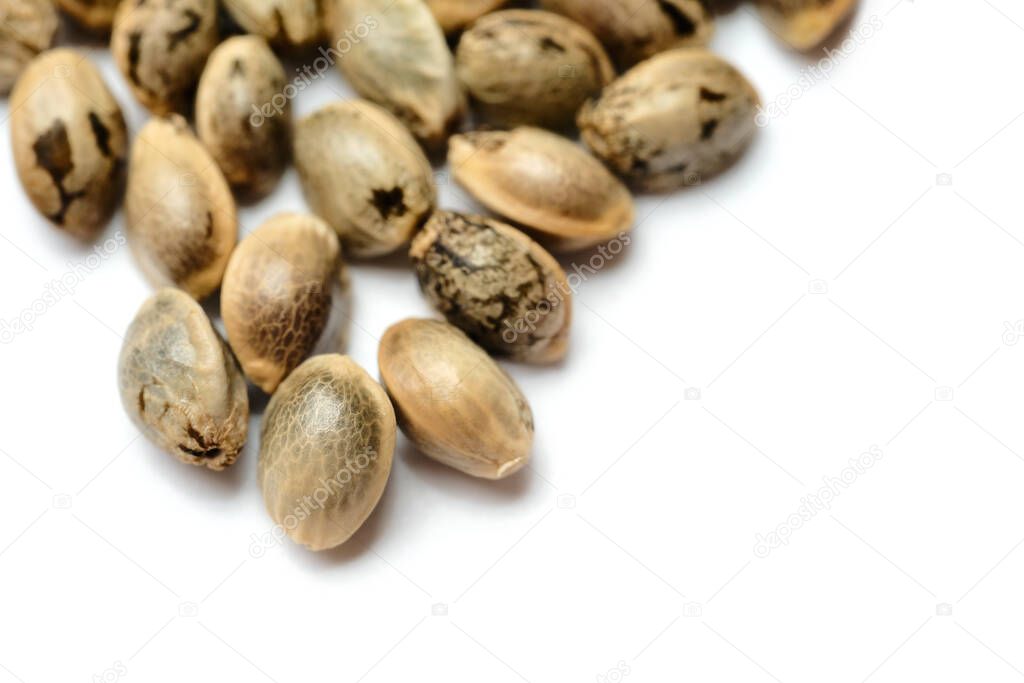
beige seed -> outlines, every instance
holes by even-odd
[[[438,210],[415,238],[410,252],[422,290],[434,306],[452,323],[489,351],[523,361],[543,363],[560,360],[567,350],[572,304],[572,293],[563,269],[547,251],[520,231],[493,219]]]
[[[10,91],[19,75],[34,57],[51,46],[58,27],[58,17],[51,0],[4,0],[0,5],[0,95],[5,95]]]
[[[185,120],[173,114],[169,119],[152,118],[140,131],[133,145],[125,207],[125,214],[128,242],[145,275],[156,286],[175,285],[200,300],[219,286],[229,257],[237,239],[236,207],[229,188],[214,160],[190,131]]]
[[[391,326],[385,333],[379,346],[378,360],[382,380],[395,406],[402,431],[423,453],[436,460],[472,476],[490,479],[502,479],[524,467],[529,461],[533,438],[533,417],[527,401],[511,377],[458,329],[441,321],[409,319]]]
[[[190,297],[179,290],[168,288],[157,291],[142,305],[126,333],[118,363],[119,389],[124,410],[149,440],[185,463],[221,470],[233,463],[246,440],[249,410],[245,381],[231,352],[212,326],[203,309]]]
[[[306,214],[286,213],[272,218],[243,240],[233,252],[226,271],[221,291],[221,311],[229,342],[248,378],[267,393],[273,393],[281,381],[316,349],[322,352],[338,352],[342,346],[340,315],[331,316],[336,306],[340,312],[344,300],[342,263],[337,237],[331,228],[318,218]]]
[[[216,0],[126,0],[119,5],[111,38],[111,50],[118,66],[136,98],[154,114],[161,115],[173,112],[186,113],[190,110],[196,85],[208,56],[218,42],[217,13]]]
[[[639,64],[605,89],[600,98],[587,104],[581,111],[578,121],[583,140],[595,154],[638,189],[650,191],[665,191],[701,182],[731,165],[746,148],[756,132],[756,117],[760,101],[755,89],[738,70],[711,52],[695,48],[667,51]]]
[[[271,43],[285,47],[298,47],[315,43],[324,37],[324,29],[322,0],[223,0],[224,7],[233,20],[246,32],[261,36]]]
[[[569,140],[541,129],[523,127],[510,131],[475,132],[454,136],[450,142],[449,159],[455,179],[486,207],[517,223],[533,230],[547,247],[561,251],[584,248],[606,241],[631,229],[634,216],[633,200],[628,190],[598,161]]]
[[[127,143],[127,132],[121,110],[94,65],[80,53],[66,49],[56,49],[42,54],[31,62],[17,82],[10,99],[11,139],[17,173],[26,193],[37,210],[58,227],[80,238],[92,238],[108,221],[122,193]]]
[[[485,15],[471,26],[461,37],[456,54],[456,67],[459,78],[469,94],[477,112],[484,120],[499,127],[534,125],[559,129],[571,127],[581,105],[590,97],[595,95],[614,78],[614,70],[602,46],[590,32],[575,22],[557,14],[536,10],[507,10]]]
[[[436,195],[431,166],[417,143],[397,119],[381,108],[366,101],[347,101],[330,104],[302,120],[296,126],[294,150],[295,162],[306,198],[315,213],[326,220],[341,236],[347,252],[361,258],[386,254],[404,245],[433,210]]]
[[[453,58],[437,21],[422,0],[335,0],[333,22],[334,44],[348,49],[335,61],[353,88],[364,97],[381,105],[393,113],[429,148],[439,148],[464,114],[465,100],[455,74]]]
[[[857,4],[857,0],[757,0],[762,15],[769,28],[778,36],[796,50],[809,50],[818,46],[836,31],[840,24],[852,14]]]
[[[459,31],[483,15],[495,10],[509,1],[507,0],[426,0],[427,4],[445,33],[451,34]]]
[[[236,36],[218,46],[210,56],[199,83],[196,101],[196,126],[198,136],[218,164],[232,188],[245,200],[255,200],[267,195],[276,185],[284,171],[290,155],[291,113],[290,102],[286,101],[280,112],[269,108],[276,95],[280,95],[285,85],[285,73],[281,64],[264,39],[256,36]]]
[[[57,5],[85,28],[103,32],[109,31],[112,27],[119,0],[56,0]]]
[[[378,503],[390,475],[396,438],[395,414],[386,393],[366,372],[346,356],[331,354],[311,357],[288,376],[271,399],[263,419],[258,470],[259,483],[269,515],[293,540],[317,551],[335,547],[345,542],[365,521]]]
[[[706,46],[714,31],[713,18],[707,8],[704,0],[541,0],[541,8],[570,17],[594,33],[620,66],[627,68],[662,51],[679,47]]]

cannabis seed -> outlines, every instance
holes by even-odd
[[[507,3],[508,0],[425,0],[427,4],[445,33],[450,34],[456,33],[480,17]]]
[[[58,26],[58,16],[50,0],[5,0],[0,6],[0,96],[9,93],[19,75],[34,57],[51,46]]]
[[[261,36],[271,43],[285,47],[296,47],[308,45],[318,42],[324,35],[323,9],[321,0],[223,0],[224,7],[233,20],[246,32]]]
[[[119,0],[55,0],[58,6],[80,24],[91,30],[105,32],[110,30],[113,24]]]
[[[767,26],[793,48],[800,50],[809,50],[818,46],[835,31],[840,24],[851,15],[857,4],[857,0],[757,0],[759,8]]]

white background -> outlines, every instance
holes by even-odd
[[[0,681],[389,681],[398,680],[517,681],[798,681],[1017,680],[1024,676],[1024,457],[1024,343],[1024,208],[1021,161],[1024,144],[1024,7],[1012,0],[867,0],[852,26],[880,21],[872,37],[835,60],[830,78],[805,82],[784,116],[773,119],[738,166],[724,176],[671,196],[641,198],[632,247],[582,286],[577,296],[571,353],[559,368],[507,365],[532,402],[538,426],[532,468],[502,483],[479,482],[435,464],[400,440],[389,488],[369,523],[342,549],[317,555],[288,542],[251,553],[252,539],[271,530],[255,481],[258,415],[241,461],[226,474],[185,467],[139,438],[119,405],[114,371],[122,333],[150,290],[124,248],[114,252],[0,351]],[[30,208],[15,177],[6,122],[1,141],[0,320],[11,321],[92,252],[51,228]],[[430,315],[403,257],[354,266],[355,324],[349,353],[376,376],[376,341],[388,325],[408,315]],[[811,59],[781,49],[747,7],[721,19],[713,45],[748,74],[768,103],[791,88]],[[766,558],[754,555],[755,536],[785,524],[802,500],[874,445],[883,456]],[[292,170],[269,201],[240,211],[243,233],[278,211],[305,208]],[[136,132],[145,119],[104,50],[92,49]],[[295,102],[300,115],[349,92],[334,71]],[[469,206],[457,188],[445,185],[444,206]],[[103,238],[124,228],[120,213]]]

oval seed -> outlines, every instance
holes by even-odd
[[[314,212],[326,220],[340,235],[348,253],[363,257],[380,255],[393,251],[408,241],[413,233],[432,212],[436,196],[431,166],[417,143],[397,119],[381,108],[364,100],[332,103],[300,121],[296,126],[294,150],[295,161],[305,195]]]
[[[646,0],[642,2],[628,2],[624,0],[541,0],[541,8],[569,17],[591,31],[607,49],[617,64],[627,68],[662,51],[679,47],[701,47],[707,45],[714,31],[713,18],[703,0]]]
[[[261,36],[273,44],[288,47],[298,47],[318,42],[324,35],[323,11],[321,0],[223,0],[223,5],[233,20],[248,33]]]
[[[424,454],[464,473],[487,479],[502,479],[523,468],[529,462],[534,430],[532,413],[525,397],[509,375],[457,328],[441,321],[408,319],[389,327],[381,340],[378,356],[381,378],[395,407],[402,431]]]
[[[410,252],[422,290],[431,302],[448,320],[489,351],[527,362],[552,362],[561,359],[566,352],[571,318],[572,294],[563,269],[547,251],[520,231],[493,219],[438,210],[415,238]]]
[[[111,40],[111,49],[115,60],[136,98],[154,114],[162,115],[174,112],[186,113],[191,105],[196,85],[208,56],[218,42],[216,0],[126,0],[119,5]]]
[[[767,26],[778,36],[796,50],[809,50],[818,46],[834,33],[839,25],[851,15],[857,4],[857,0],[758,0],[759,8]]]
[[[51,46],[58,26],[58,17],[51,0],[6,0],[0,6],[0,95],[5,95],[10,91],[19,75],[33,58]]]
[[[199,300],[219,287],[229,257],[237,239],[236,207],[227,183],[213,159],[191,132],[182,116],[174,115],[167,119],[153,118],[143,127],[133,145],[125,207],[125,217],[128,241],[145,275],[156,286],[175,285]]]
[[[67,49],[57,49],[42,54],[30,63],[16,84],[10,99],[11,139],[17,173],[26,193],[37,210],[58,227],[78,237],[91,238],[107,223],[121,195],[124,180],[127,133],[121,109],[92,63],[81,54]]]
[[[480,17],[506,4],[508,0],[425,0],[444,32],[448,34],[456,33]]]
[[[422,0],[345,0],[335,5],[333,34],[336,49],[347,48],[336,61],[348,81],[359,94],[393,112],[427,147],[439,147],[461,118],[465,109],[465,100],[455,74],[453,58],[437,21]]]
[[[595,245],[631,229],[634,216],[633,200],[628,190],[598,161],[567,139],[541,129],[523,127],[508,131],[482,131],[453,136],[449,148],[449,159],[455,179],[485,206],[513,221],[537,232],[546,246],[555,250],[570,250]]]
[[[314,550],[324,550],[342,544],[364,523],[381,497],[390,473],[396,437],[396,424],[394,410],[384,390],[347,356],[328,354],[308,359],[286,378],[270,401],[262,424],[258,476],[266,507],[272,519],[285,530],[292,539]]]
[[[537,10],[508,10],[486,15],[474,23],[461,37],[456,54],[456,67],[458,75],[474,103],[476,111],[486,120],[500,128],[526,124],[555,128],[571,127],[581,105],[614,78],[614,70],[603,48],[594,36],[580,25],[559,15]]]
[[[257,199],[269,193],[278,182],[286,166],[290,153],[291,109],[290,101],[280,95],[285,85],[285,73],[281,64],[264,39],[256,36],[236,36],[219,45],[210,56],[199,82],[196,104],[196,126],[198,136],[220,167],[232,188],[245,199]],[[276,94],[285,100],[279,112],[270,108]]]
[[[134,423],[150,441],[186,463],[221,470],[233,463],[246,440],[249,410],[245,381],[230,350],[213,328],[205,313],[196,301],[180,290],[165,288],[152,295],[139,310],[125,335],[118,366],[120,396],[125,410]]]
[[[734,162],[747,146],[755,132],[759,98],[753,87],[740,72],[716,55],[701,49],[682,49],[662,53],[638,65],[607,87],[599,98],[585,105],[578,118],[583,140],[595,154],[637,188],[650,191],[664,191],[696,183],[719,172]]]
[[[112,27],[119,0],[56,0],[58,6],[80,24],[89,29],[97,31],[109,31]]]
[[[341,350],[340,325],[330,323],[332,305],[341,303],[342,280],[340,250],[335,233],[320,219],[305,214],[285,213],[272,218],[243,240],[233,252],[225,274],[221,291],[221,312],[229,341],[247,377],[267,393],[273,393],[281,381],[321,343],[323,352]]]

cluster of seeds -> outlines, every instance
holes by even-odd
[[[317,551],[343,544],[372,513],[389,479],[398,428],[425,455],[477,478],[500,479],[529,464],[535,421],[525,395],[491,356],[527,363],[556,363],[569,352],[572,288],[555,254],[623,240],[635,221],[633,191],[666,192],[709,178],[733,164],[754,137],[759,96],[741,72],[706,48],[715,23],[707,0],[540,0],[525,8],[497,0],[56,0],[0,0],[0,91],[10,91],[12,148],[19,178],[30,201],[51,224],[82,240],[95,239],[123,199],[127,240],[141,269],[157,291],[143,303],[125,336],[117,374],[124,410],[151,442],[185,462],[220,470],[234,463],[247,438],[250,383],[271,396],[262,420],[258,472],[267,511],[297,541]],[[407,319],[390,326],[379,343],[377,382],[345,355],[350,285],[343,256],[371,258],[406,249],[423,293],[444,320]],[[120,107],[91,61],[71,49],[50,49],[58,32],[58,8],[90,31],[109,34],[113,57],[133,96],[154,115],[130,141]],[[773,31],[796,49],[815,48],[851,13],[855,0],[754,0]],[[314,50],[326,67],[335,62],[361,99],[331,103],[294,124],[281,51],[300,56]],[[255,201],[271,193],[293,160],[310,211],[278,214],[239,242],[236,201]],[[439,209],[433,163],[446,157],[455,180],[495,218]],[[219,290],[225,341],[199,303]]]

